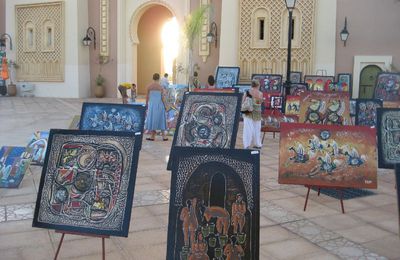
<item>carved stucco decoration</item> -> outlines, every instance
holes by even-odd
[[[16,58],[19,68],[17,71],[17,81],[55,82],[60,82],[64,81],[65,61],[64,54],[65,50],[64,43],[65,39],[64,30],[64,23],[65,19],[64,12],[64,2],[51,2],[47,3],[20,5],[16,5],[16,39],[17,43]]]
[[[285,13],[286,6],[284,1],[280,0],[272,0],[268,1],[262,0],[240,0],[240,43],[239,63],[241,68],[240,79],[243,81],[249,81],[252,74],[270,72],[278,74],[286,74],[287,43],[285,47],[281,46],[281,38],[287,38],[287,28],[282,27],[288,23],[281,20],[289,17],[281,15]],[[313,68],[314,42],[314,27],[315,5],[315,0],[303,0],[296,2],[296,15],[300,14],[301,18],[296,21],[300,21],[302,29],[299,36],[300,43],[295,43],[292,49],[292,56],[291,71],[301,71],[305,74],[310,74]],[[256,10],[261,8],[266,9],[270,17],[265,21],[268,21],[267,28],[269,43],[265,48],[252,48],[252,37],[257,34],[252,27],[252,17]]]
[[[207,40],[207,35],[210,30],[210,16],[209,12],[206,12],[202,25],[201,29],[201,33],[199,39],[199,55],[202,59],[203,62],[206,62],[208,55],[209,57],[210,51],[210,45]],[[210,4],[210,0],[201,0],[200,2],[201,6],[206,6]]]
[[[108,57],[109,55],[109,0],[101,0],[100,3],[100,56]]]

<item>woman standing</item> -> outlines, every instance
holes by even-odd
[[[165,130],[167,130],[166,119],[165,107],[163,101],[163,87],[159,84],[160,76],[157,72],[153,76],[153,80],[154,82],[147,86],[147,94],[146,101],[147,111],[145,127],[150,133],[150,137],[146,138],[146,140],[153,141],[155,140],[156,130],[161,130],[163,141],[167,141],[168,139],[165,135]]]
[[[262,145],[261,140],[261,105],[263,101],[263,94],[260,90],[260,84],[258,80],[253,80],[251,84],[251,89],[244,94],[242,102],[244,102],[246,96],[252,98],[253,104],[253,111],[244,113],[243,116],[244,125],[243,132],[243,144],[245,149],[248,149],[253,141],[254,143],[254,148],[261,149]]]

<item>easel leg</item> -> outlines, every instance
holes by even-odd
[[[343,197],[343,193],[342,189],[337,189],[337,192],[341,193],[340,194],[340,201],[341,205],[342,213],[345,214],[344,208]]]
[[[266,132],[264,132],[263,135],[262,140],[262,144],[263,144]]]
[[[65,234],[66,233],[62,233],[62,234],[58,247],[55,255],[54,260],[58,260],[57,259],[61,246],[62,245]]]
[[[318,196],[320,196],[320,194],[321,188],[319,186],[318,191]]]
[[[105,239],[106,238],[102,237],[102,259],[105,260]]]
[[[306,209],[308,201],[310,190],[311,187],[310,186],[306,186],[308,189],[305,202],[304,207],[304,211],[306,211]]]

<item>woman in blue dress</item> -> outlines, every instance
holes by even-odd
[[[153,141],[155,140],[156,130],[161,130],[163,141],[167,141],[169,139],[165,136],[165,132],[167,129],[166,117],[166,113],[165,106],[163,100],[164,91],[163,87],[159,84],[160,76],[157,72],[153,76],[153,80],[154,82],[147,86],[147,98],[146,96],[147,113],[145,127],[150,133],[150,137],[146,138],[146,140]]]

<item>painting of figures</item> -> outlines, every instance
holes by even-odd
[[[356,125],[371,126],[376,127],[377,125],[377,108],[381,108],[383,103],[382,100],[378,99],[357,99],[356,102]]]
[[[26,151],[26,147],[3,146],[0,151],[0,188],[18,188],[26,172],[29,167],[31,160],[31,155]]]
[[[278,95],[282,94],[282,75],[274,74],[253,74],[251,78],[259,81],[260,85],[260,91],[271,94]]]
[[[350,98],[352,95],[352,74],[348,73],[339,73],[337,76],[337,81],[336,83],[337,87],[337,91],[345,92],[349,92],[350,94]]]
[[[79,130],[117,131],[123,131],[138,132],[142,133],[143,131],[145,116],[145,112],[146,108],[145,105],[121,104],[93,103],[83,103],[82,108],[80,124]]]
[[[294,71],[290,72],[290,82],[293,83],[301,83],[302,76],[302,72],[297,71]]]
[[[329,93],[325,92],[318,92],[315,91],[311,92],[305,92],[301,94],[300,99],[300,105],[299,122],[302,123],[320,124],[331,125],[350,125],[351,123],[349,112],[349,93],[341,92],[333,92]]]
[[[176,162],[173,169],[171,183],[171,190],[169,214],[167,252],[167,259],[171,260],[180,259],[259,259],[259,151],[227,149],[208,149],[176,148]]]
[[[250,90],[251,86],[251,84],[238,84],[233,86],[236,88],[238,88],[239,92],[240,93],[244,93],[249,90]]]
[[[218,66],[217,69],[215,80],[216,84],[216,88],[232,87],[237,84],[238,84],[239,80],[240,71],[240,67],[224,67]]]
[[[379,168],[394,169],[394,165],[400,163],[400,108],[377,108],[378,118],[377,122],[378,140],[378,148]]]
[[[284,184],[294,184],[335,187],[370,188],[377,188],[376,133],[376,129],[364,126],[329,126],[325,125],[295,124],[282,123],[280,135],[279,166],[279,183]]]
[[[32,136],[27,146],[27,150],[32,154],[32,164],[43,165],[47,147],[49,132],[47,131],[36,131]]]
[[[377,99],[381,99],[384,101],[400,101],[400,73],[393,73],[383,72],[378,74],[375,87],[374,94],[374,98]]]
[[[301,95],[301,93],[308,91],[308,84],[304,83],[291,83],[290,86],[290,95]]]
[[[334,76],[328,76],[310,75],[306,75],[304,79],[304,82],[308,84],[308,89],[311,91],[326,91],[329,89],[329,85],[333,82],[334,82]]]
[[[297,115],[298,117],[300,110],[300,96],[296,96],[290,95],[286,97],[285,115]]]
[[[88,131],[70,130],[50,130],[49,149],[42,172],[34,216],[33,226],[37,227],[82,233],[88,233],[100,235],[127,236],[128,234],[139,151],[137,143],[140,137],[131,132]]]
[[[281,96],[271,96],[270,101],[272,110],[273,109],[282,109],[283,105],[283,97]]]

